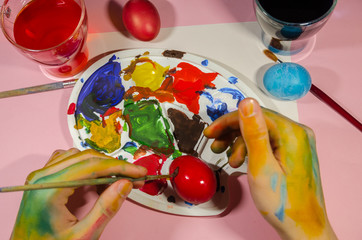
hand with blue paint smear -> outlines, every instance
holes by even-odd
[[[80,220],[70,212],[66,205],[70,196],[74,193],[75,188],[62,188],[25,191],[22,200],[11,238],[15,240],[43,240],[60,239],[64,240],[83,239],[99,239],[102,232],[108,223],[117,212],[131,190],[133,185],[129,180],[119,180],[108,187],[100,196],[93,207],[85,217]],[[113,158],[92,150],[88,150],[81,152],[76,149],[71,149],[67,151],[61,150],[54,152],[47,164],[43,168],[33,172],[27,177],[26,184],[68,181],[95,178],[116,175],[121,175],[136,178],[146,176],[147,170],[142,167],[138,166]],[[143,182],[136,182],[133,187],[139,187],[143,185]]]
[[[328,219],[324,202],[314,135],[313,131],[307,127],[297,123],[273,111],[260,107],[255,99],[247,98],[240,103],[237,111],[225,115],[219,118],[204,130],[204,136],[215,139],[211,146],[212,150],[219,153],[226,150],[229,146],[229,164],[233,167],[239,167],[248,155],[248,179],[251,195],[258,210],[263,216],[276,230],[283,239],[337,239]]]

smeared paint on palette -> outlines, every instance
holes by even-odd
[[[167,174],[169,164],[176,157],[187,154],[209,158],[211,151],[205,148],[206,140],[202,133],[204,128],[214,120],[224,114],[236,109],[239,102],[243,99],[244,95],[236,85],[239,81],[237,77],[230,75],[224,76],[209,67],[212,63],[207,59],[196,57],[187,53],[174,50],[165,50],[156,54],[151,49],[134,55],[126,54],[122,51],[100,60],[84,73],[81,79],[74,88],[69,104],[68,114],[69,126],[76,146],[81,150],[92,148],[117,158],[144,166],[149,170],[148,174]],[[141,189],[143,198],[151,197],[167,205],[166,209],[156,209],[171,212],[174,207],[184,207],[198,210],[199,206],[193,206],[180,200],[173,191],[169,183],[165,180],[149,182]],[[221,183],[223,191],[219,191],[218,203],[227,206],[225,187],[225,181]],[[142,203],[149,206],[148,201],[137,198]],[[215,206],[219,212],[223,207]],[[199,214],[182,214],[186,215],[201,215]]]

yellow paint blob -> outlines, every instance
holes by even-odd
[[[122,113],[121,111],[117,111],[108,117],[105,118],[103,124],[98,124],[94,121],[90,122],[90,131],[92,135],[89,139],[96,144],[99,148],[108,150],[106,151],[108,152],[112,152],[120,148],[121,142],[121,135],[119,131],[119,130],[123,129],[120,126],[119,120],[117,118],[121,117]]]
[[[170,68],[168,67],[164,67],[159,64],[155,62],[144,62],[146,63],[136,65],[136,66],[132,74],[132,78],[136,85],[136,86],[143,87],[147,87],[151,89],[153,91],[157,90],[161,85],[165,77],[165,72]]]
[[[79,130],[85,127],[85,131],[91,134],[90,138],[85,140],[91,145],[91,147],[97,150],[104,151],[110,153],[120,148],[121,142],[121,133],[123,129],[120,122],[120,119],[122,115],[122,111],[118,110],[109,116],[104,117],[103,121],[98,120],[90,121],[87,120],[81,116],[77,119],[77,123],[74,127]]]

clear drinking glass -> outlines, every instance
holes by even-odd
[[[86,46],[87,32],[88,27],[87,22],[87,15],[84,0],[5,0],[1,8],[1,27],[4,34],[8,41],[25,56],[39,63],[40,67],[44,74],[53,79],[68,79],[73,77],[82,71],[86,65],[88,60],[88,51]],[[34,37],[34,41],[22,37]],[[30,46],[28,42],[33,42],[32,44],[37,47]],[[19,26],[26,25],[24,29]],[[64,24],[71,22],[71,25]],[[73,10],[78,13],[74,14]]]
[[[265,46],[270,50],[275,53],[283,55],[292,55],[301,52],[308,44],[320,29],[325,25],[334,9],[338,0],[254,0],[254,7],[258,23],[262,29],[262,40]]]

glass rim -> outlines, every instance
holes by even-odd
[[[43,49],[33,49],[25,47],[16,43],[15,39],[12,39],[6,31],[4,27],[4,22],[5,8],[8,1],[5,1],[0,10],[1,18],[1,20],[0,27],[4,35],[10,43],[17,47],[19,49],[23,51],[31,52],[33,53],[44,52],[55,49],[66,43],[66,42],[70,40],[81,27],[86,17],[86,9],[84,0],[79,0],[81,5],[80,4],[81,10],[81,15],[78,24],[72,33],[63,41],[55,46]]]
[[[299,23],[295,22],[287,22],[276,18],[270,15],[261,5],[259,1],[260,0],[254,0],[254,1],[260,9],[264,15],[268,17],[274,21],[284,25],[293,26],[308,26],[318,22],[330,15],[334,9],[336,5],[338,0],[332,0],[333,2],[329,9],[324,14],[317,18],[313,20],[306,22]]]

